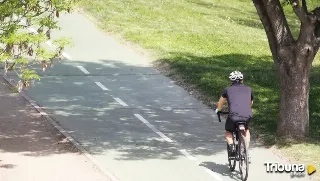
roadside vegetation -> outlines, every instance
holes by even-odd
[[[297,142],[285,142],[277,139],[275,135],[278,115],[279,90],[272,57],[265,32],[252,1],[218,0],[164,0],[160,1],[152,0],[124,0],[120,1],[114,0],[96,0],[94,1],[81,1],[78,7],[94,18],[102,29],[114,35],[118,35],[124,39],[142,47],[156,60],[155,64],[167,75],[177,80],[190,91],[196,92],[196,96],[209,106],[215,105],[223,88],[229,85],[227,77],[232,70],[239,70],[245,74],[245,83],[252,87],[255,95],[254,110],[254,119],[252,123],[254,130],[262,139],[266,146],[277,145],[281,152],[291,159],[309,164],[313,164],[320,169],[320,143],[320,68],[319,63],[320,58],[318,54],[314,62],[310,80],[311,84],[309,104],[310,110],[310,138]],[[297,37],[300,25],[290,6],[285,6],[285,11],[291,28]],[[314,1],[307,1],[310,9],[316,5]]]

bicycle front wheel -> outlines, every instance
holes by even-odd
[[[242,181],[246,181],[248,177],[249,164],[248,163],[248,156],[246,148],[246,144],[245,137],[243,134],[240,134],[240,139],[238,144],[239,146],[239,168],[242,180]]]

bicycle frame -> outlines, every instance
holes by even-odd
[[[234,132],[231,134],[233,134],[233,138],[234,138],[236,139],[232,141],[236,141],[235,140],[238,142],[239,142],[239,138],[241,135],[239,134],[244,134],[245,136],[245,132],[246,130],[244,124],[245,126],[245,122],[241,121],[240,121],[236,123],[236,128]],[[221,121],[220,114],[229,114],[229,112],[222,112],[218,113],[218,117],[220,123]]]
[[[237,143],[237,145],[235,142],[237,154],[236,156],[236,160],[238,161],[240,160],[239,157],[241,155],[239,151],[240,151],[239,148],[240,143],[241,145],[240,141],[241,142],[239,138],[240,138],[241,134],[243,134],[245,138],[245,129],[244,124],[246,123],[242,122],[238,122],[240,123],[236,123],[237,126],[235,131],[232,133],[234,138],[236,139]]]
[[[231,164],[231,159],[229,159],[229,164],[231,172],[232,171],[234,170],[236,161],[240,162],[239,163],[239,167],[241,175],[242,180],[245,181],[247,180],[248,176],[248,163],[247,156],[246,141],[245,137],[246,137],[245,131],[246,131],[245,127],[245,123],[244,121],[240,121],[236,123],[236,128],[234,132],[232,133],[233,137],[233,141],[235,146],[236,146],[236,155],[234,160],[234,164]],[[246,166],[245,177],[243,176],[242,167],[242,160],[243,156],[245,157],[246,163],[245,162]],[[220,123],[221,121],[220,114],[229,114],[229,112],[218,112],[218,117]],[[241,145],[244,145],[245,155],[242,154],[241,151]],[[242,139],[239,138],[242,137]]]

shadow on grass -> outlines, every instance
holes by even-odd
[[[242,26],[245,26],[264,30],[264,27],[257,13],[253,3],[251,8],[247,10],[244,10],[240,8],[238,8],[211,3],[204,1],[196,1],[191,3],[195,4],[195,5],[204,7],[204,8],[222,11],[223,13],[218,14],[219,17],[226,20],[233,22],[231,23],[236,23]],[[294,14],[292,10],[291,5],[286,5],[284,6],[283,6],[288,23],[292,33],[293,33],[294,37],[298,37],[300,30],[300,22],[296,15]],[[247,1],[243,1],[243,3],[247,4]],[[239,12],[241,12],[242,16],[239,16]]]
[[[279,88],[274,65],[272,58],[270,56],[258,57],[241,54],[231,54],[208,57],[201,57],[190,54],[176,52],[172,52],[170,58],[164,60],[160,60],[154,65],[161,70],[171,70],[169,71],[163,71],[165,74],[173,79],[180,79],[181,84],[188,85],[201,94],[198,98],[206,104],[212,106],[212,103],[217,101],[223,89],[227,86],[229,86],[228,76],[231,71],[238,70],[244,73],[245,78],[244,83],[252,87],[255,98],[253,109],[254,109],[254,117],[252,124],[255,133],[260,135],[267,147],[276,144],[276,130],[278,115],[279,93]],[[320,78],[319,80],[320,67],[313,67],[312,73],[310,78],[311,82],[310,97],[309,101],[310,107],[310,137],[312,140],[320,138],[319,125],[320,127],[320,115],[317,111],[320,99],[319,100],[320,94]]]

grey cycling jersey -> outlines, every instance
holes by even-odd
[[[247,119],[252,117],[252,110],[250,104],[253,99],[253,96],[252,91],[250,87],[241,83],[235,83],[230,86],[224,89],[222,96],[223,97],[227,99],[229,108],[229,116],[232,118],[238,118],[243,119],[241,118]]]

